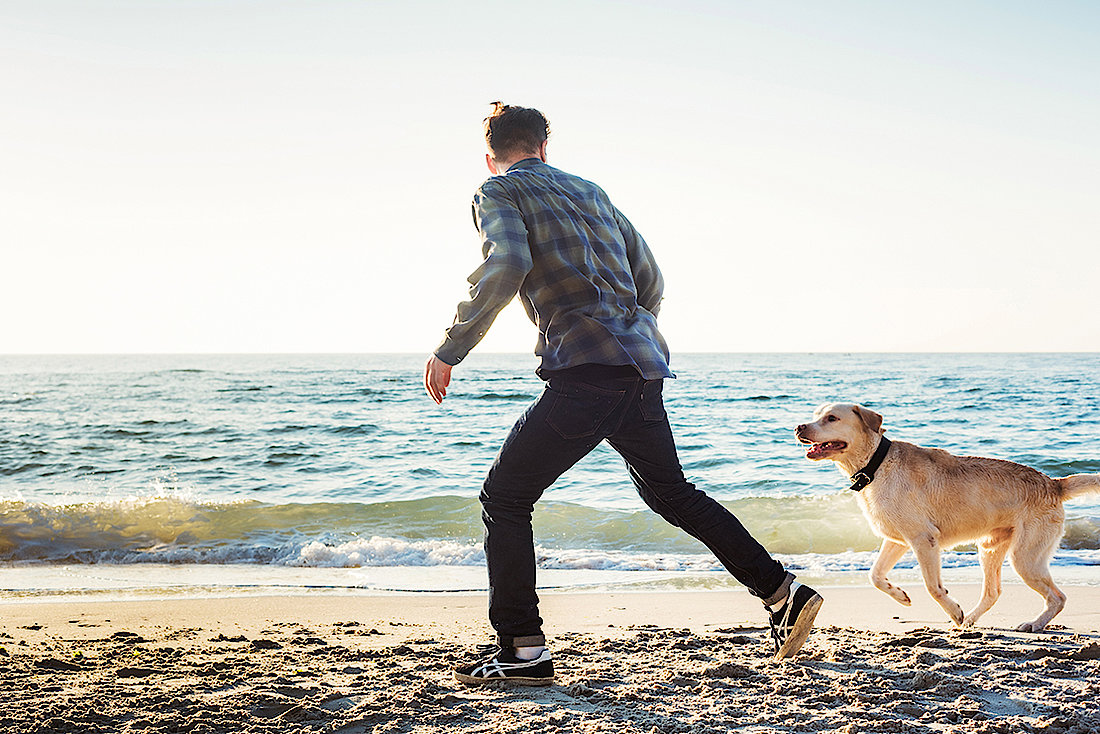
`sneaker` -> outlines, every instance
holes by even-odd
[[[797,582],[792,582],[786,602],[782,608],[770,614],[771,635],[775,646],[774,659],[779,660],[793,656],[802,646],[809,635],[815,618],[823,602],[823,598],[814,590]]]
[[[554,677],[553,665],[549,649],[544,649],[540,656],[533,660],[518,659],[511,648],[505,649],[496,645],[482,646],[482,652],[489,654],[470,664],[454,668],[454,680],[467,685],[481,685],[491,683],[506,683],[527,686],[539,686],[552,684]]]

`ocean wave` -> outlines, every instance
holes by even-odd
[[[1094,550],[1100,548],[1100,518],[1087,516],[1078,516],[1070,514],[1065,521],[1065,533],[1060,547],[1076,550]]]
[[[334,544],[312,541],[301,547],[295,557],[286,559],[286,564],[313,567],[458,566],[475,566],[484,564],[484,553],[481,546],[453,541],[410,541],[396,538],[372,537]]]
[[[261,565],[272,568],[335,569],[406,568],[410,569],[481,568],[485,562],[483,547],[479,544],[443,540],[421,541],[376,536],[341,542],[312,541],[268,547],[244,546],[205,547],[156,547],[140,551],[104,550],[98,553],[82,553],[66,560],[64,564],[131,565]],[[548,571],[649,572],[696,574],[725,574],[721,564],[709,553],[646,553],[592,549],[559,549],[535,545],[537,568]],[[807,553],[774,555],[786,568],[799,575],[827,578],[831,574],[868,573],[878,554],[861,550],[834,554]],[[1052,561],[1055,567],[1100,567],[1100,551],[1060,550]],[[976,552],[951,551],[942,554],[943,569],[979,569]],[[902,571],[917,569],[915,558],[909,552],[895,567]]]
[[[61,505],[11,500],[0,502],[0,563],[249,563],[329,567],[424,565],[475,565],[482,564],[480,506],[473,498],[446,496],[377,503],[322,503],[202,502],[177,495]],[[548,500],[539,505],[534,520],[539,565],[545,568],[686,571],[717,570],[717,562],[699,543],[648,510],[610,510]],[[879,543],[848,495],[821,497],[755,497],[725,503],[768,550],[797,564],[810,557],[816,567],[826,567],[830,558],[844,568],[869,569]],[[1068,565],[1100,563],[1100,517],[1071,516],[1056,563]],[[945,566],[955,557],[975,561],[973,550],[965,547],[945,554]]]
[[[357,425],[340,425],[328,427],[322,430],[334,435],[349,436],[366,436],[376,433],[379,429],[378,425],[370,424],[359,424]]]
[[[756,402],[778,400],[788,400],[793,398],[794,396],[782,394],[780,395],[756,395],[737,398],[731,398],[735,401],[741,401]]]
[[[20,464],[14,464],[9,467],[0,467],[0,476],[12,476],[26,472],[34,472],[39,470],[53,467],[55,465],[36,462],[28,462]]]
[[[530,393],[483,393],[468,396],[468,399],[490,401],[528,401],[532,400],[534,396]]]
[[[320,430],[319,426],[314,425],[292,424],[264,428],[262,432],[266,434],[280,434],[291,433],[308,432]]]
[[[1052,477],[1057,478],[1068,476],[1074,474],[1083,474],[1100,473],[1100,459],[1081,459],[1065,460],[1052,458],[1048,456],[1036,454],[1023,454],[1010,457],[1014,461],[1032,467]]]

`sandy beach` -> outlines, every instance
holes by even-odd
[[[43,601],[0,604],[0,731],[5,732],[533,732],[811,732],[1096,732],[1100,725],[1100,588],[1070,586],[1068,606],[1052,628],[1037,635],[1013,632],[1014,625],[1038,611],[1039,600],[1029,589],[1013,584],[977,630],[954,630],[923,591],[915,588],[913,608],[902,608],[872,588],[828,588],[818,627],[799,656],[782,664],[771,661],[759,603],[744,592],[545,594],[542,604],[558,672],[556,685],[540,689],[466,688],[453,681],[449,669],[491,637],[484,619],[484,597],[451,595],[246,597],[120,601]],[[976,599],[977,586],[952,588],[959,599]]]

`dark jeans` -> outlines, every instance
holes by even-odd
[[[704,543],[733,576],[767,604],[783,599],[793,577],[753,538],[732,513],[685,479],[663,404],[661,380],[648,381],[624,368],[582,368],[553,374],[541,395],[514,425],[486,479],[480,498],[486,531],[485,546],[490,588],[489,617],[502,646],[544,645],[535,586],[535,561],[531,520],[534,504],[556,479],[605,439],[623,457],[641,499],[663,518]]]

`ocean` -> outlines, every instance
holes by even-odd
[[[485,472],[515,419],[541,390],[533,356],[475,354],[457,368],[444,405],[434,405],[422,390],[423,355],[280,355],[0,356],[0,600],[260,593],[355,593],[478,592],[486,587],[477,496]],[[857,401],[883,414],[888,437],[960,453],[1010,459],[1056,476],[1100,471],[1100,354],[681,354],[673,360],[677,378],[666,383],[666,404],[688,478],[730,508],[765,546],[796,574],[819,583],[863,583],[878,546],[840,472],[829,462],[808,462],[792,431],[822,402]],[[726,589],[737,587],[701,545],[648,511],[637,497],[618,456],[603,444],[549,489],[535,511],[540,586],[545,590]],[[1056,580],[1100,586],[1100,495],[1068,502],[1066,534],[1053,562]],[[944,554],[947,578],[978,579],[975,551],[965,546]],[[899,565],[898,577],[917,578],[911,554]]]

